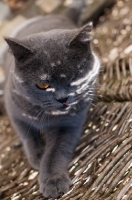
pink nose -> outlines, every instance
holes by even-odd
[[[61,103],[63,104],[63,107],[67,107],[68,105],[67,106],[66,102]]]
[[[56,100],[63,104],[66,104],[66,102],[68,98],[68,97],[59,99]]]

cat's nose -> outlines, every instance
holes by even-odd
[[[63,103],[67,103],[66,102],[68,98],[69,97],[64,98],[60,98],[56,100],[63,104]]]
[[[67,92],[63,89],[64,90],[59,89],[57,90],[56,90],[54,94],[56,96],[54,96],[57,101],[63,104],[66,104],[66,102],[68,98]]]

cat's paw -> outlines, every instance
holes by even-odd
[[[71,185],[71,181],[68,176],[68,175],[64,173],[61,174],[57,173],[59,174],[52,175],[47,178],[45,179],[47,180],[42,180],[42,176],[39,181],[40,185],[40,193],[42,193],[45,198],[55,198],[60,197],[64,194],[68,192]]]

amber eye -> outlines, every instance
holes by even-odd
[[[37,83],[37,87],[41,89],[46,89],[50,87],[50,85],[46,83],[44,84],[40,84],[42,83],[38,84]]]

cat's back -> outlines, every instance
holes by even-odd
[[[64,15],[49,15],[47,16],[39,16],[28,20],[21,25],[13,32],[12,37],[19,38],[24,38],[30,35],[37,33],[45,32],[50,30],[57,29],[71,29],[75,28],[75,26],[70,19],[69,19]]]

